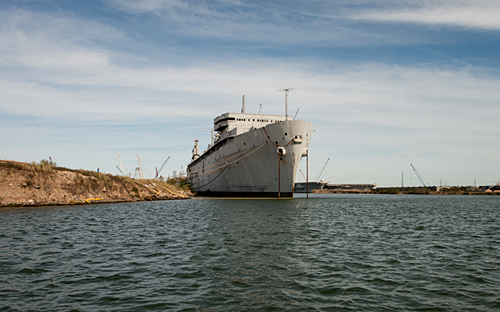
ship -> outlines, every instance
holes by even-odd
[[[302,158],[308,156],[308,148],[314,128],[312,122],[291,118],[285,109],[285,115],[251,114],[245,112],[244,96],[241,113],[225,113],[215,118],[212,139],[206,150],[200,154],[199,140],[195,140],[191,161],[187,167],[187,180],[192,189],[201,196],[229,197],[266,197],[289,198],[293,197],[295,181],[298,168]]]
[[[315,190],[321,190],[327,186],[329,182],[328,181],[320,180],[322,181],[310,182],[296,182],[294,192],[297,193],[308,193],[306,192],[312,193],[314,189]]]
[[[306,182],[296,182],[295,185],[295,192],[298,193],[311,193],[315,190],[321,190],[328,186],[329,182],[330,181],[319,180],[327,165],[330,160],[330,158],[328,158],[322,169],[315,182],[310,182],[306,180],[309,180],[305,177],[300,169],[299,170]]]

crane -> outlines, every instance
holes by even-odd
[[[116,166],[116,167],[122,175],[122,176],[126,176],[126,175],[123,171],[119,166]]]
[[[116,166],[120,173],[124,176],[126,176],[125,172],[124,171],[124,167],[122,162],[121,159],[120,155],[118,155],[119,159],[119,166]]]
[[[138,155],[136,155],[138,159],[138,167],[136,167],[134,177],[135,179],[139,178],[140,179],[144,179],[144,173],[141,161]]]
[[[328,163],[330,159],[329,157],[326,162],[325,163],[325,164],[322,169],[316,180],[316,182],[319,182],[320,178]]]
[[[162,170],[170,158],[170,156],[168,156],[168,157],[163,163],[159,170],[157,170],[156,177],[157,180]]]
[[[304,179],[306,182],[307,180],[301,169],[299,169],[299,171]]]
[[[420,176],[418,172],[412,164],[410,162],[410,165],[417,176],[424,187],[429,186],[430,186],[430,185],[427,181]],[[427,183],[427,186],[426,183],[424,181],[425,180]]]

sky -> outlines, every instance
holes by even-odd
[[[306,1],[184,0],[3,0],[0,6],[0,159],[35,162],[51,158],[58,166],[117,174],[120,156],[126,172],[134,172],[140,158],[147,177],[152,177],[165,160],[171,156],[160,175],[165,176],[187,169],[195,139],[199,139],[201,148],[208,145],[214,117],[227,112],[239,112],[244,94],[247,113],[257,113],[261,103],[263,114],[284,114],[284,94],[278,88],[291,87],[297,89],[288,96],[289,113],[313,123],[315,130],[309,148],[309,180],[323,179],[335,183],[376,183],[380,186],[420,186],[420,182],[410,165],[431,185],[489,185],[500,180],[500,2],[496,0],[312,0]],[[300,166],[305,173],[305,158]]]

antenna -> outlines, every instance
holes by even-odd
[[[211,135],[211,141],[210,146],[211,148],[214,144],[214,130],[213,128],[211,129],[200,129],[202,130],[210,133]]]
[[[260,104],[259,110],[259,114],[262,114],[262,104]]]
[[[287,87],[289,88],[280,88],[276,91],[283,92],[285,92],[285,112],[286,120],[288,120],[288,101],[287,103],[288,92],[292,92],[296,90],[297,89],[293,88]]]

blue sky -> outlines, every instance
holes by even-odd
[[[208,132],[217,114],[240,111],[242,94],[246,95],[247,112],[258,112],[261,103],[264,113],[284,114],[284,95],[276,90],[281,87],[295,87],[297,91],[289,94],[289,111],[294,113],[300,108],[297,118],[312,121],[316,128],[310,147],[310,171],[312,180],[316,178],[327,159],[331,159],[321,178],[335,183],[377,183],[383,186],[400,186],[403,172],[406,185],[420,185],[409,164],[413,164],[425,179],[435,185],[485,185],[500,180],[500,125],[500,2],[486,0],[396,1],[384,0],[362,1],[237,1],[125,0],[89,1],[35,0],[0,1],[0,158],[23,161],[37,161],[51,157],[60,166],[117,173],[118,154],[129,172],[133,172],[139,155],[148,176],[171,155],[162,175],[181,171],[189,162],[194,139],[199,138],[202,147],[211,142]]]

